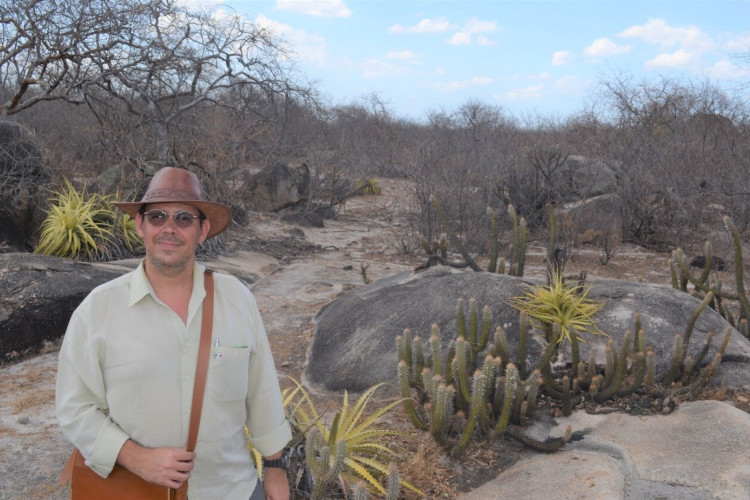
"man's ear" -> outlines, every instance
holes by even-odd
[[[201,232],[199,240],[199,243],[203,243],[207,238],[207,236],[210,231],[210,222],[208,219],[204,219],[201,223]]]
[[[137,233],[142,239],[144,236],[142,229],[143,219],[144,221],[143,215],[139,213],[137,213],[135,219],[135,225]]]

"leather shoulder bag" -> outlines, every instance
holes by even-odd
[[[188,483],[186,482],[177,490],[150,483],[116,463],[108,478],[103,478],[85,465],[84,458],[76,448],[69,459],[60,476],[60,485],[71,480],[71,500],[186,500]],[[212,333],[214,287],[212,271],[205,270],[205,283],[206,295],[203,302],[203,308],[200,340],[196,373],[193,393],[187,445],[187,450],[192,452],[195,448],[202,410]]]

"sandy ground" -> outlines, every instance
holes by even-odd
[[[283,386],[289,386],[288,377],[301,378],[312,333],[311,319],[320,308],[346,291],[364,285],[363,266],[368,280],[375,280],[396,272],[411,269],[424,258],[416,253],[406,254],[400,251],[408,228],[401,211],[408,192],[402,181],[381,180],[383,194],[376,196],[360,196],[348,201],[337,219],[326,221],[325,228],[302,228],[303,237],[297,227],[279,221],[276,216],[257,214],[252,216],[246,231],[234,231],[237,252],[209,263],[213,267],[253,282],[250,286],[258,301],[269,336]],[[55,485],[57,476],[71,450],[56,424],[54,417],[54,384],[57,357],[56,346],[49,346],[48,351],[26,361],[0,368],[0,500],[68,498],[66,489]],[[599,262],[600,251],[594,248],[578,251],[567,267],[571,273],[585,268],[591,276],[615,277],[669,284],[668,256],[649,252],[633,245],[623,245],[606,267]],[[432,497],[450,498],[456,483],[448,484],[458,472],[427,444],[412,446],[405,461],[424,473],[422,480],[431,485]],[[247,251],[257,239],[289,238],[291,234],[301,241],[320,246],[318,251],[272,257]],[[529,249],[527,276],[543,272],[544,243]],[[470,450],[467,458],[490,468],[501,462],[496,454]],[[330,399],[337,395],[320,395]]]

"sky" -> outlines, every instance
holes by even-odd
[[[596,98],[597,83],[619,76],[637,82],[667,78],[696,83],[708,82],[746,100],[750,97],[750,0],[720,1],[583,1],[361,0],[299,1],[223,0],[223,6],[270,30],[283,39],[300,73],[315,83],[328,105],[350,104],[375,94],[395,116],[422,121],[431,112],[454,111],[470,101],[500,107],[505,113],[518,117],[564,118],[581,111]]]

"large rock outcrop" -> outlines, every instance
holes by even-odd
[[[50,170],[42,163],[41,143],[32,132],[21,125],[12,121],[0,120],[0,248],[5,247],[6,251],[23,251],[29,247],[44,217],[43,204],[46,194],[45,189],[50,181]]]
[[[750,446],[750,415],[728,404],[716,401],[696,401],[682,404],[670,415],[632,416],[620,413],[605,415],[590,415],[582,410],[575,412],[570,418],[558,418],[548,430],[552,436],[560,436],[568,425],[586,434],[582,440],[566,444],[559,452],[552,454],[531,454],[479,488],[459,496],[458,500],[483,500],[493,498],[515,498],[520,491],[528,499],[564,498],[587,499],[750,499],[750,469],[748,465],[748,450]]]
[[[288,165],[279,161],[251,175],[244,181],[244,185],[241,189],[246,209],[251,210],[269,212],[277,211],[284,208],[293,206],[305,200],[309,194],[310,180],[310,172],[305,162],[297,166]]]
[[[93,265],[60,258],[24,253],[0,253],[0,354],[5,358],[12,357],[13,352],[18,353],[39,348],[46,341],[54,341],[63,336],[72,312],[93,288],[122,274],[125,270],[99,268]]]
[[[315,334],[309,350],[305,377],[307,382],[322,389],[334,391],[344,390],[361,391],[376,383],[395,381],[397,363],[396,338],[406,327],[426,341],[433,323],[439,326],[444,348],[456,335],[456,304],[458,298],[476,298],[480,306],[487,304],[492,309],[493,325],[501,324],[506,330],[513,359],[518,355],[518,312],[507,304],[509,298],[522,294],[534,281],[527,279],[481,272],[461,271],[446,267],[435,267],[419,273],[398,273],[352,291],[324,307],[315,317]],[[600,328],[620,345],[627,329],[633,329],[634,313],[640,313],[648,344],[654,347],[657,374],[664,373],[669,367],[675,334],[684,332],[689,319],[699,304],[698,300],[687,294],[665,286],[602,279],[589,281],[591,298],[607,302],[596,318]],[[689,350],[694,355],[704,346],[708,331],[716,335],[707,359],[715,352],[720,339],[729,328],[732,337],[717,378],[725,385],[741,385],[750,383],[750,342],[712,310],[704,310],[695,325]],[[585,342],[580,345],[583,360],[591,350],[596,354],[597,363],[605,364],[606,336],[585,335]],[[538,335],[532,335],[528,350],[527,367],[537,363],[546,342]]]
[[[618,178],[616,172],[606,163],[600,160],[593,159],[578,155],[569,155],[556,174],[562,177],[565,183],[569,197],[565,201],[573,201],[616,192],[618,188]]]
[[[617,194],[604,194],[595,197],[565,204],[555,210],[559,231],[567,239],[573,242],[575,246],[587,243],[592,243],[607,248],[614,249],[622,243],[623,235],[622,200]]]

